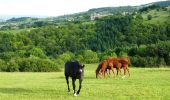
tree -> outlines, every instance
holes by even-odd
[[[147,18],[149,20],[153,19],[152,18],[152,15],[148,15]]]

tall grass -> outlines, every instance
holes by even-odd
[[[31,73],[33,72],[27,73],[18,73],[0,73],[0,100],[87,100],[123,100],[168,100],[170,97],[170,69],[166,68],[158,68],[160,69],[154,68],[153,69],[147,68],[130,68],[131,73],[131,77],[126,77],[124,80],[119,77],[115,79],[113,77],[107,77],[104,79],[101,78],[97,79],[95,77],[95,70],[97,66],[97,64],[86,64],[85,69],[85,77],[82,85],[83,85],[82,89],[79,96],[78,97],[74,97],[72,92],[68,93],[63,71],[62,72],[40,73]],[[76,83],[77,89],[78,87],[78,81],[77,79]],[[71,79],[70,80],[70,84],[72,90],[72,88]]]

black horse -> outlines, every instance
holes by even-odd
[[[65,68],[64,72],[68,88],[68,92],[70,92],[69,81],[69,77],[72,77],[72,82],[73,88],[74,96],[78,96],[76,95],[79,94],[82,86],[82,83],[84,75],[84,65],[81,64],[77,61],[70,61],[65,63]],[[76,79],[79,79],[79,88],[77,92],[76,94],[76,87],[75,83]]]

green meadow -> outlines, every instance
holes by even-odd
[[[80,93],[81,94],[76,97],[74,97],[72,92],[68,93],[67,91],[67,87],[63,71],[61,72],[41,72],[37,73],[29,72],[16,72],[12,73],[2,72],[0,74],[0,100],[168,100],[170,97],[170,69],[168,68],[130,68],[131,75],[130,79],[128,76],[123,79],[122,80],[120,76],[115,79],[114,80],[113,73],[111,77],[108,77],[108,76],[104,79],[100,78],[96,79],[95,76],[95,70],[97,66],[97,64],[86,64],[85,69],[85,77],[82,85],[83,85],[82,89]],[[78,87],[78,81],[77,79],[76,83],[77,89]],[[70,84],[72,90],[72,88],[71,79],[70,80]]]
[[[169,17],[170,12],[166,11],[162,11],[152,10],[146,13],[143,13],[142,16],[144,18],[144,22],[147,23],[153,23],[151,24],[161,23],[168,22],[170,17],[170,15]],[[151,15],[152,17],[152,19],[150,20],[147,19],[148,15]],[[168,9],[169,9],[169,8],[168,7]]]

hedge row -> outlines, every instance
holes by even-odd
[[[8,62],[6,63],[5,61],[1,60],[0,61],[0,71],[13,72],[19,72],[17,71],[24,72],[49,72],[60,71],[60,69],[56,62],[48,59],[42,59],[34,57],[31,57],[27,58],[18,58],[12,59]]]

